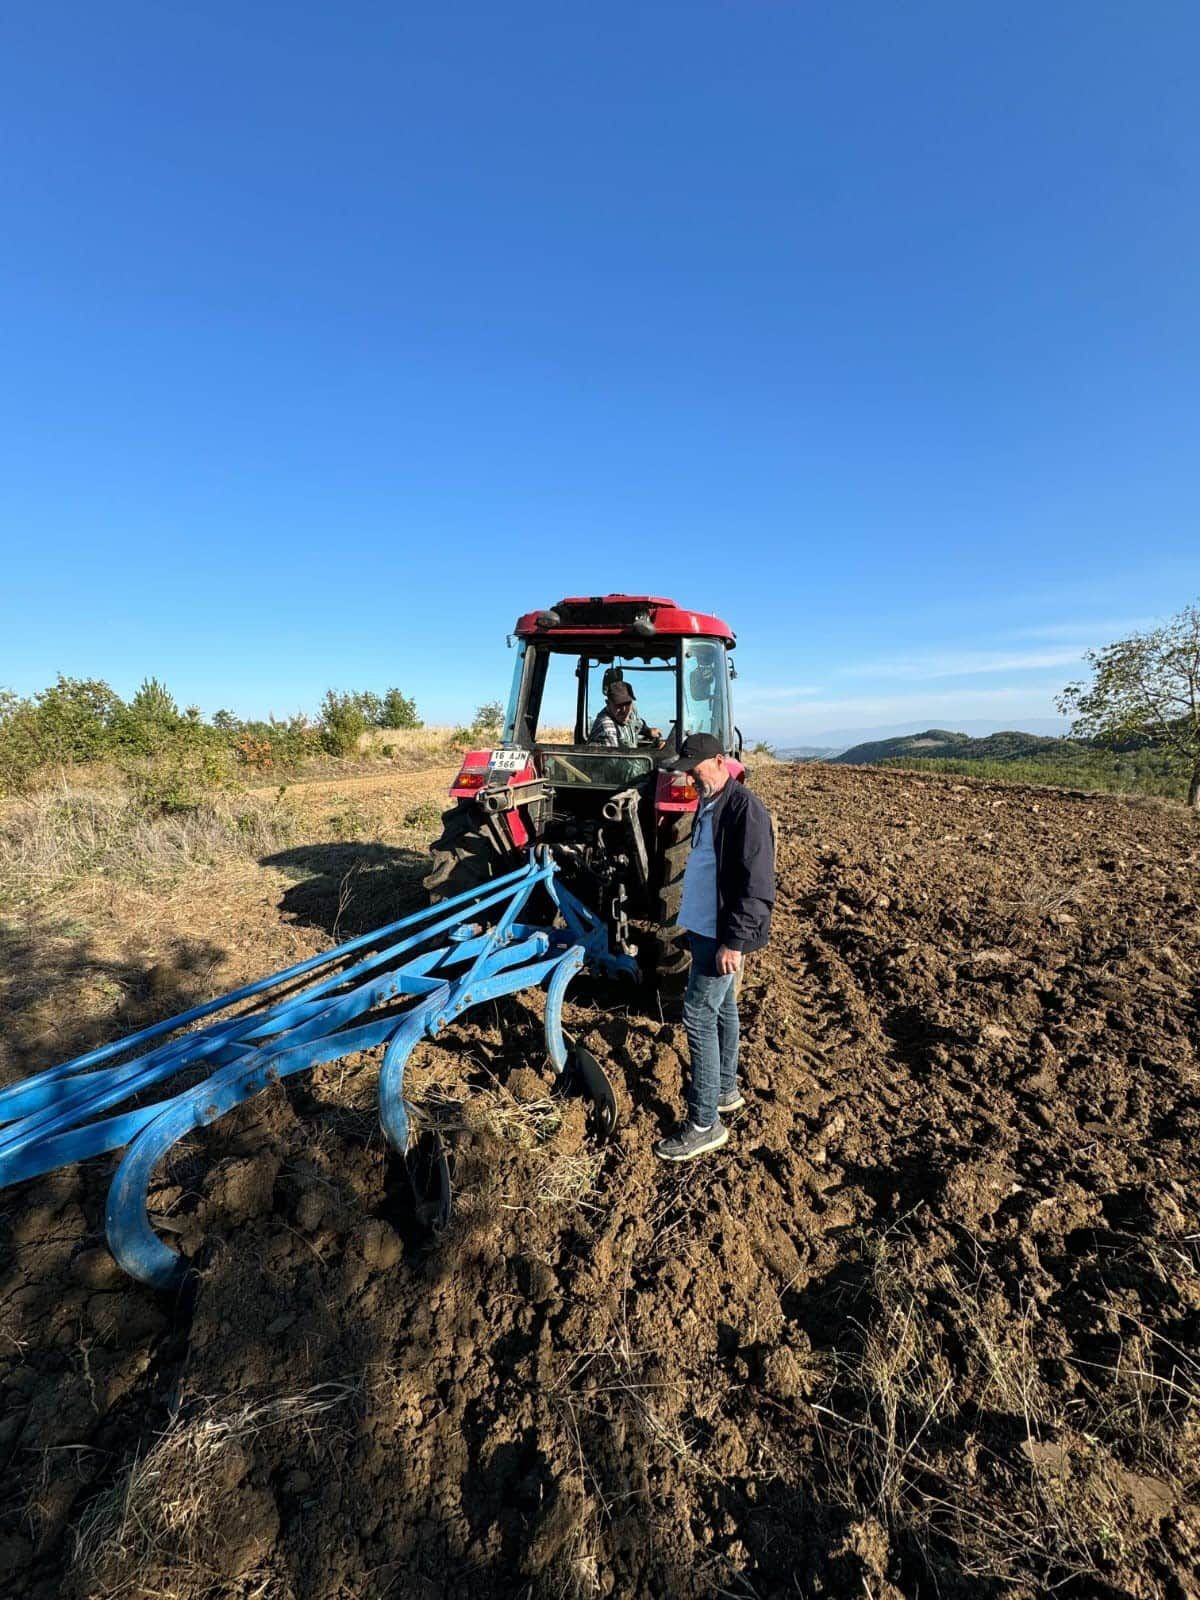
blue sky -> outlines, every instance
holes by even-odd
[[[656,591],[725,615],[739,633],[740,721],[749,734],[794,742],[883,725],[1042,725],[1084,647],[1176,611],[1199,593],[1200,123],[1194,101],[1200,13],[1192,3],[820,6],[775,0],[581,5],[48,4],[8,12],[0,55],[0,542],[0,682],[27,693],[63,673],[104,676],[123,692],[154,672],[184,701],[260,714],[315,707],[325,687],[403,686],[430,720],[454,720],[507,688],[505,636],[518,612],[577,592]]]

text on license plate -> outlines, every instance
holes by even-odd
[[[493,772],[506,773],[515,773],[523,770],[529,764],[529,757],[527,753],[518,749],[502,749],[492,752],[489,762],[489,770]]]

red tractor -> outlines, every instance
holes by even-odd
[[[605,921],[613,951],[635,956],[665,984],[687,969],[687,957],[676,923],[697,791],[689,775],[667,768],[684,737],[697,731],[715,735],[734,762],[735,776],[744,777],[741,734],[733,723],[730,685],[735,634],[724,622],[661,597],[615,595],[567,598],[552,608],[520,616],[510,642],[519,649],[500,745],[467,753],[450,792],[452,799],[425,883],[432,899],[448,898],[519,866],[531,844],[548,845],[568,887]],[[613,683],[624,682],[636,698],[633,719],[618,748],[588,741]]]

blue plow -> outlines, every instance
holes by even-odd
[[[413,1156],[413,1132],[404,1097],[404,1070],[414,1048],[474,1005],[546,983],[545,1031],[548,1056],[558,1077],[577,1076],[595,1103],[597,1130],[606,1137],[616,1124],[616,1103],[609,1081],[588,1051],[570,1045],[562,1027],[562,1002],[569,982],[584,966],[604,976],[637,976],[632,958],[612,955],[604,925],[557,880],[549,853],[532,851],[527,865],[485,885],[402,918],[325,953],[0,1090],[0,1188],[111,1150],[127,1147],[109,1188],[105,1226],[112,1254],[129,1274],[160,1290],[178,1289],[188,1274],[190,1263],[159,1239],[148,1216],[147,1192],[156,1167],[182,1138],[298,1071],[385,1045],[378,1090],[382,1131],[392,1150]],[[427,1220],[441,1224],[449,1215],[449,1176],[445,1154],[435,1136],[431,1167],[434,1196],[421,1207]],[[534,890],[545,889],[563,926],[537,927],[518,920]],[[176,1091],[143,1103],[166,1086]]]

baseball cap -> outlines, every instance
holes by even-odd
[[[685,738],[677,757],[666,765],[675,770],[691,770],[700,762],[724,753],[721,741],[713,735],[705,733],[694,733]]]
[[[611,704],[618,705],[632,703],[635,698],[633,691],[627,683],[622,680],[617,680],[610,685],[607,694],[607,699]]]

